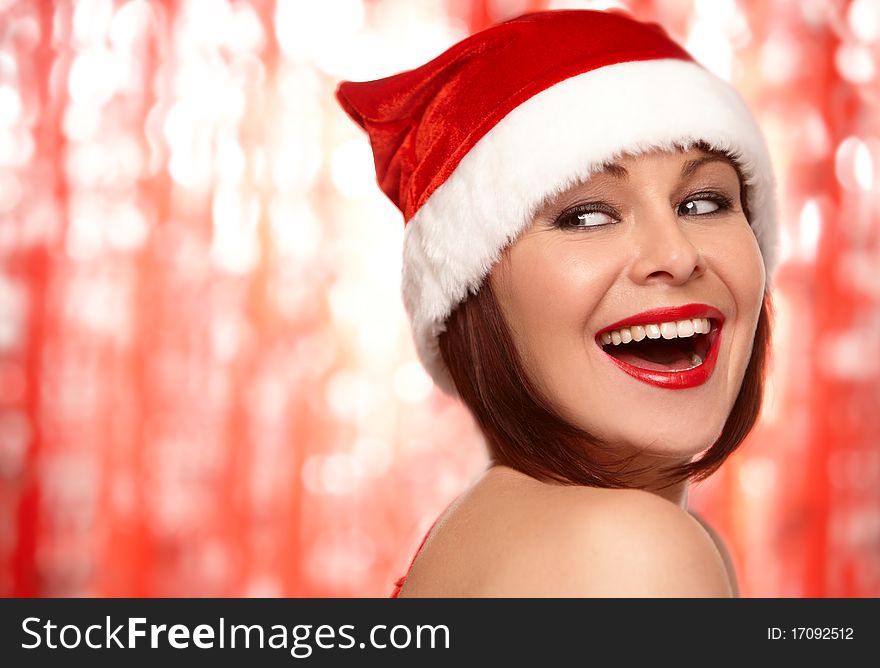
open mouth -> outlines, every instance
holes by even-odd
[[[603,333],[600,337],[603,350],[612,357],[634,367],[652,371],[664,371],[669,372],[682,371],[698,367],[706,360],[710,349],[710,333],[718,328],[717,322],[708,318],[696,318],[679,321],[626,327]]]

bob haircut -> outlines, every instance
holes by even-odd
[[[516,350],[511,333],[487,278],[475,294],[470,294],[450,315],[438,342],[440,350],[460,397],[474,417],[487,442],[491,463],[506,465],[539,480],[551,480],[562,484],[617,488],[630,487],[625,477],[647,471],[652,467],[620,473],[638,453],[625,457],[615,456],[609,444],[563,419],[531,381]],[[718,439],[696,461],[660,469],[669,486],[687,479],[699,482],[715,472],[737,448],[755,425],[761,409],[765,371],[770,351],[772,304],[769,292],[765,288],[751,354],[738,395]],[[746,218],[751,222],[742,175],[735,162],[730,160],[740,176],[740,197]],[[610,455],[611,464],[607,457],[599,458],[600,450]]]

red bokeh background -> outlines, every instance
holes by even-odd
[[[774,362],[761,424],[718,474],[691,490],[691,506],[712,522],[730,545],[744,596],[880,596],[880,143],[880,3],[875,1],[639,0],[617,3],[504,0],[331,0],[327,2],[196,0],[0,1],[0,596],[386,596],[434,517],[483,469],[487,455],[467,411],[434,388],[416,360],[399,294],[402,217],[377,189],[367,139],[332,100],[339,79],[373,79],[421,64],[470,32],[531,9],[623,6],[641,19],[659,22],[704,64],[739,87],[766,133],[780,185],[783,261],[776,280]]]

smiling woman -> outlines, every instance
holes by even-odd
[[[775,264],[776,215],[773,172],[762,136],[738,93],[697,64],[655,24],[643,24],[620,12],[558,11],[527,14],[467,38],[422,67],[378,81],[340,84],[337,95],[344,108],[370,134],[380,186],[406,216],[403,292],[420,358],[440,388],[464,401],[486,438],[491,466],[434,524],[392,596],[729,596],[738,590],[726,553],[713,531],[687,511],[687,485],[714,472],[744,439],[759,414],[770,327],[768,280]]]
[[[619,456],[644,450],[664,455],[672,464],[687,465],[692,457],[717,440],[739,394],[759,384],[741,383],[754,350],[756,366],[762,366],[766,343],[752,347],[766,284],[761,254],[740,201],[738,174],[728,161],[704,161],[694,170],[687,170],[701,150],[671,152],[655,151],[621,159],[615,171],[605,170],[551,200],[489,273],[489,281],[529,378],[550,410]],[[683,428],[681,416],[690,410],[702,417]],[[753,422],[759,405],[746,406]],[[720,358],[723,365],[713,374]]]
[[[741,184],[730,161],[703,161],[695,171],[677,169],[705,150],[688,151],[655,152],[627,158],[613,169],[605,169],[547,202],[516,242],[504,249],[485,286],[454,311],[440,340],[441,351],[461,396],[486,432],[494,460],[538,477],[579,484],[624,485],[626,481],[596,460],[605,451],[619,459],[645,441],[658,442],[653,448],[671,448],[686,439],[693,443],[678,463],[678,477],[706,477],[719,466],[752,427],[760,409],[761,379],[769,342],[768,299],[761,257],[740,198]],[[680,409],[701,411],[702,419],[681,430]],[[698,463],[689,459],[708,444],[715,444]],[[723,373],[714,374],[723,343]],[[690,391],[658,392],[656,387]],[[662,471],[652,464],[647,468],[659,475]]]

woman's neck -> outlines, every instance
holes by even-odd
[[[670,501],[684,510],[688,510],[688,495],[689,485],[686,481],[674,485],[661,490],[648,490]]]
[[[686,480],[661,489],[660,482],[655,482],[645,479],[631,482],[631,486],[651,492],[673,503],[686,511],[688,508],[688,498],[689,482]],[[500,464],[494,464],[490,462],[483,474],[493,470],[524,477],[534,480],[533,478],[510,467]]]

